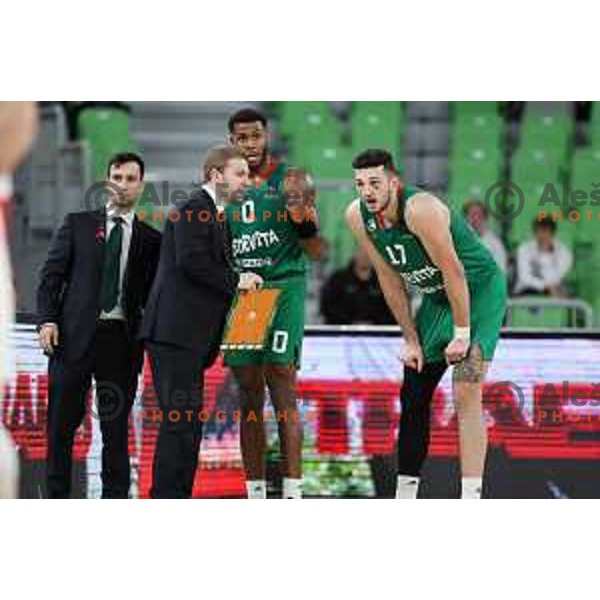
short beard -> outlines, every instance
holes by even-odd
[[[268,154],[269,154],[267,149],[265,149],[262,154],[260,159],[256,166],[251,166],[249,165],[252,171],[258,171],[262,169],[262,168],[265,164],[267,160]]]

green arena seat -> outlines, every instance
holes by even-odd
[[[482,120],[488,119],[492,120],[499,116],[499,103],[496,101],[459,101],[452,103],[454,114],[454,118],[455,122],[462,121],[471,122],[475,119]]]
[[[510,178],[510,181],[529,194],[530,197],[535,197],[538,203],[544,198],[550,197],[556,194],[562,195],[563,185],[560,177],[561,171],[559,163],[531,160],[527,154],[524,155],[519,153],[513,161]]]
[[[459,141],[455,139],[452,145],[450,159],[454,163],[469,162],[492,163],[500,164],[503,159],[503,150],[501,146],[482,143],[470,143],[462,139]]]
[[[598,262],[598,258],[591,244],[579,244],[575,251],[573,271],[574,271],[575,289],[577,296],[586,301],[592,303],[598,298],[600,300],[600,266]]]
[[[396,163],[400,162],[404,123],[403,109],[400,102],[354,102],[350,116],[351,136],[351,145],[355,154],[369,148],[383,148],[388,150],[394,158]]]
[[[342,227],[339,231],[336,241],[336,252],[334,258],[334,263],[337,269],[347,265],[349,263],[356,251],[357,246],[356,241],[351,231],[346,227]]]
[[[294,164],[305,167],[314,159],[315,154],[326,148],[336,148],[341,146],[341,125],[330,111],[327,105],[327,112],[311,112],[309,107],[304,113],[300,111],[294,117],[294,126],[288,125],[287,133],[289,152],[289,159]],[[299,103],[311,105],[316,103]]]
[[[569,137],[574,132],[574,121],[570,116],[562,114],[556,115],[542,115],[531,113],[527,113],[524,117],[521,129],[521,141],[537,138],[541,139],[544,138],[548,140],[554,139],[560,141]]]
[[[529,165],[548,165],[559,169],[564,165],[565,159],[564,151],[559,148],[548,146],[533,144],[521,146],[513,158],[513,164],[516,162],[522,162]]]
[[[332,112],[327,101],[312,101],[310,102],[284,102],[281,108],[280,130],[283,136],[291,140],[295,143],[310,142],[320,139],[327,139],[338,138],[341,134],[341,126]]]
[[[547,217],[555,219],[557,223],[557,235],[562,242],[571,248],[577,243],[578,227],[577,222],[569,220],[569,211],[548,203],[543,203],[545,185],[553,185],[560,195],[563,185],[558,181],[553,184],[551,182],[529,185],[525,185],[522,189],[524,200],[524,205],[519,215],[515,219],[508,221],[508,237],[510,245],[514,247],[532,236],[532,221],[544,218],[544,212]]]
[[[579,221],[575,224],[576,234],[576,243],[585,245],[593,243],[600,244],[600,239],[598,235],[600,228],[600,221],[598,217],[600,213],[600,187],[595,187],[596,183],[600,184],[600,150],[588,149],[578,150],[574,156],[569,183],[562,197],[570,204],[569,208],[562,209],[565,215],[571,212],[574,208],[578,210],[580,217]]]
[[[455,117],[452,127],[454,134],[454,138],[459,137],[471,140],[485,142],[488,144],[501,144],[504,130],[504,124],[502,118],[496,113],[484,114],[476,113],[463,113]]]
[[[322,225],[326,224],[328,229],[334,231],[344,223],[344,217],[346,208],[352,201],[356,195],[351,189],[346,190],[337,189],[333,190],[328,190],[318,191],[317,200],[317,204]]]
[[[315,161],[315,157],[322,153],[326,148],[333,149],[341,148],[340,137],[335,131],[323,131],[316,135],[309,134],[296,137],[290,140],[288,147],[288,160],[291,164],[307,168]]]
[[[92,151],[95,177],[99,180],[105,179],[107,163],[115,153],[135,150],[130,136],[129,125],[130,119],[128,110],[123,107],[115,107],[90,105],[82,108],[78,114],[77,122],[79,137],[87,141]]]
[[[450,163],[450,171],[449,200],[454,206],[461,207],[468,201],[474,199],[484,200],[488,189],[502,179],[501,174],[501,164],[496,162],[481,162],[477,160],[464,160]]]
[[[596,147],[584,147],[576,150],[573,156],[573,165],[579,162],[584,163],[588,163],[595,164],[600,167],[600,148]]]
[[[349,147],[330,145],[324,145],[311,148],[306,157],[307,159],[306,166],[316,180],[352,180],[352,161],[355,153]]]
[[[524,119],[521,128],[521,135],[520,148],[540,148],[552,149],[559,157],[561,163],[565,161],[569,150],[573,142],[574,122],[569,116],[563,115],[543,115],[527,114]]]
[[[317,195],[317,204],[321,229],[325,238],[331,243],[336,237],[338,230],[345,226],[345,211],[347,207],[352,201],[355,196],[352,190],[323,190],[319,189]]]
[[[346,265],[354,252],[354,244],[353,237],[345,222],[345,212],[350,203],[356,198],[356,194],[351,187],[347,189],[323,190],[318,191],[317,200],[321,230],[329,245],[330,262],[335,269]]]
[[[598,201],[596,198],[600,199],[600,188],[594,185],[600,183],[600,149],[587,148],[589,149],[578,150],[574,156],[572,165],[569,188],[571,192],[578,190],[586,194],[590,200],[590,204],[589,208],[593,208],[592,202]]]

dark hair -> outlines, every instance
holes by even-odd
[[[235,125],[239,123],[249,123],[260,122],[266,129],[267,125],[267,119],[262,113],[252,108],[245,108],[236,112],[229,118],[228,127],[230,134],[234,133]]]
[[[131,152],[123,152],[115,155],[111,158],[108,164],[107,171],[107,177],[110,177],[110,171],[113,166],[119,166],[128,163],[132,162],[138,164],[140,171],[142,181],[145,173],[145,164],[141,157],[135,153]]]
[[[392,156],[388,151],[381,149],[368,149],[356,156],[352,163],[352,167],[355,169],[362,169],[374,167],[383,166],[386,171],[397,173]]]
[[[554,234],[557,229],[557,223],[553,219],[549,217],[546,217],[540,220],[536,219],[533,220],[532,227],[534,231],[544,228],[549,228]]]
[[[486,205],[482,202],[478,200],[471,200],[464,204],[463,209],[463,215],[468,216],[469,211],[473,208],[477,207],[481,210],[486,218],[488,218],[488,211]]]

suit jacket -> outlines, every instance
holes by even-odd
[[[239,279],[231,260],[231,244],[226,222],[220,222],[217,218],[217,208],[206,190],[195,190],[188,202],[175,211],[180,217],[171,216],[165,227],[158,270],[149,298],[141,330],[141,338],[148,341],[168,344],[190,350],[206,368],[213,364],[218,355],[226,319]],[[209,218],[199,218],[204,211],[208,212]]]
[[[59,325],[59,345],[54,355],[67,361],[75,361],[81,358],[89,351],[94,339],[97,323],[101,310],[99,304],[106,237],[106,217],[105,210],[67,214],[51,245],[47,259],[41,271],[37,294],[37,317],[39,325],[51,322]],[[137,338],[143,312],[156,271],[160,254],[161,233],[134,217],[126,271],[123,278],[122,302],[131,343],[132,358],[136,361],[136,368],[142,368],[143,348]]]

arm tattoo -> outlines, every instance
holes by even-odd
[[[486,372],[486,364],[482,354],[481,346],[475,342],[470,348],[466,359],[454,367],[454,382],[476,383],[480,383],[484,380]]]

